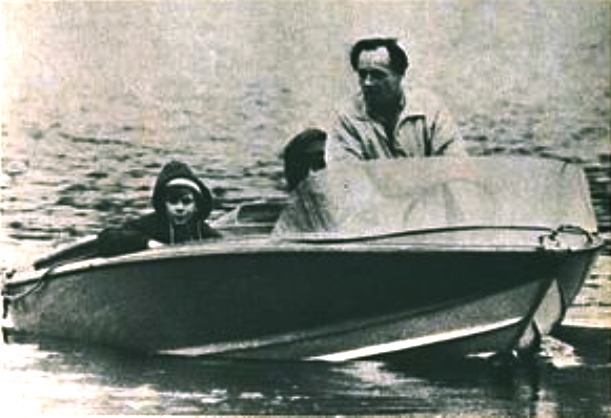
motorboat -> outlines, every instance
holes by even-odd
[[[578,166],[560,161],[532,158],[501,157],[437,158],[341,163],[314,174],[300,184],[286,202],[242,207],[214,222],[225,238],[193,244],[170,246],[107,258],[95,257],[95,239],[65,248],[3,279],[3,299],[12,334],[60,338],[146,353],[195,356],[210,355],[234,358],[345,361],[419,353],[431,358],[514,353],[527,350],[562,321],[602,248],[584,174]]]

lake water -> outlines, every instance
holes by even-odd
[[[279,152],[290,137],[308,126],[325,126],[332,111],[356,86],[346,60],[352,40],[374,33],[395,34],[407,46],[412,64],[408,73],[411,85],[428,88],[442,98],[459,123],[472,155],[504,154],[541,156],[575,162],[585,168],[601,232],[609,234],[611,185],[610,131],[611,109],[611,5],[607,0],[565,1],[295,1],[271,1],[2,3],[3,57],[2,111],[1,244],[3,265],[17,263],[147,209],[152,182],[163,164],[172,158],[187,161],[212,188],[216,198],[213,218],[241,202],[285,196]],[[474,362],[436,368],[369,362],[342,364],[246,362],[136,357],[50,342],[0,344],[0,406],[22,416],[35,413],[74,414],[368,414],[389,413],[472,414],[506,416],[606,416],[610,414],[609,388],[611,308],[610,261],[604,256],[585,287],[560,334],[545,340],[542,354],[529,363],[502,365]]]

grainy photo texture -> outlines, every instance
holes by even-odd
[[[607,0],[306,0],[58,1],[2,1],[1,6],[0,272],[3,304],[0,355],[0,406],[5,416],[66,415],[309,415],[578,416],[610,416],[611,259],[609,249],[611,178],[611,2]]]

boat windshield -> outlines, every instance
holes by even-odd
[[[481,157],[459,158],[439,157],[361,162],[334,166],[312,175],[295,190],[292,200],[280,216],[274,231],[276,235],[303,233],[361,234],[384,233],[435,228],[470,226],[504,226],[556,228],[561,225],[573,225],[593,232],[597,228],[584,173],[578,166],[560,161],[527,157]]]

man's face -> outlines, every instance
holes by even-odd
[[[359,80],[359,84],[364,96],[365,101],[368,107],[374,108],[394,103],[396,103],[402,94],[401,85],[402,76],[394,72],[390,66],[390,58],[386,49],[382,47],[372,50],[363,50],[360,55],[357,69]]]
[[[195,216],[197,210],[194,192],[189,189],[181,187],[173,187],[167,191],[165,199],[165,205],[168,218],[173,225],[184,225],[189,223]]]

